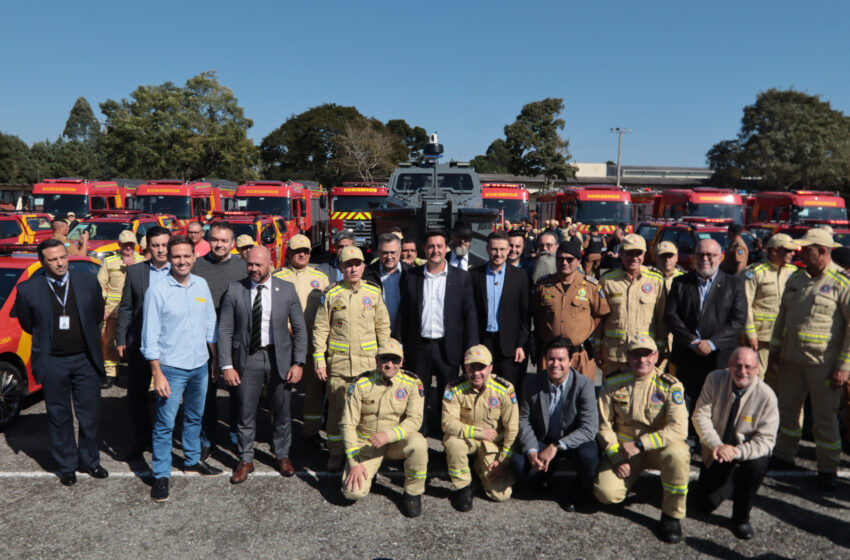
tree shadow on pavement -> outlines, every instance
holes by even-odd
[[[850,522],[846,521],[846,514],[834,517],[813,511],[809,509],[804,509],[790,502],[763,495],[756,495],[755,505],[767,513],[795,528],[813,535],[818,535],[831,541],[841,547],[850,548]],[[844,507],[846,513],[848,508]]]
[[[702,538],[685,536],[684,542],[696,551],[707,556],[718,558],[725,560],[791,560],[791,557],[770,553],[764,554],[757,556],[745,556],[729,548],[715,542]]]
[[[788,479],[774,478],[766,479],[766,486],[775,491],[791,495],[810,502],[818,506],[831,509],[840,509],[849,510],[845,502],[850,502],[850,485],[840,481],[837,489],[827,493],[817,488],[816,477],[812,477]],[[756,495],[756,503],[762,496]]]

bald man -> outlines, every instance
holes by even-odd
[[[727,498],[733,498],[731,526],[733,532],[738,538],[746,540],[753,537],[754,531],[750,523],[750,513],[755,495],[763,479],[769,458],[775,445],[779,421],[777,398],[772,389],[760,379],[758,355],[750,347],[738,347],[731,355],[726,369],[713,371],[708,376],[696,404],[692,417],[694,427],[701,440],[703,464],[696,487],[695,500],[698,508],[707,513],[713,511]]]
[[[719,270],[722,254],[720,245],[715,240],[707,239],[698,242],[694,255],[694,270],[674,279],[667,299],[665,316],[669,330],[673,335],[673,344],[671,356],[679,378],[683,382],[689,407],[696,402],[708,372],[726,367],[733,350],[738,346],[738,337],[747,320],[747,302],[743,280]]]

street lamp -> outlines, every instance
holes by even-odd
[[[617,182],[616,184],[617,188],[620,188],[621,176],[621,161],[622,139],[624,134],[628,134],[632,132],[632,128],[620,127],[615,128],[609,128],[610,132],[618,134],[618,148],[617,171]]]

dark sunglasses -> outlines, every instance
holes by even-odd
[[[557,262],[558,261],[566,261],[567,263],[571,263],[578,259],[574,258],[576,257],[568,256],[560,256],[556,257]]]
[[[301,248],[293,251],[291,252],[294,254],[309,254],[311,249]]]
[[[381,356],[378,358],[381,364],[392,363],[397,365],[401,363],[402,360],[403,359],[397,356]]]

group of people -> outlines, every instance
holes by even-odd
[[[488,499],[506,501],[516,480],[545,487],[563,457],[575,465],[576,477],[562,501],[567,510],[586,507],[593,496],[603,504],[620,503],[644,468],[660,468],[663,498],[660,531],[664,541],[679,542],[688,497],[691,453],[700,446],[703,459],[693,505],[707,511],[733,497],[732,529],[739,538],[751,538],[750,509],[776,443],[774,461],[793,463],[802,431],[802,403],[811,395],[820,488],[834,489],[841,448],[837,415],[850,368],[850,278],[829,258],[835,244],[828,232],[815,228],[799,241],[777,233],[766,243],[766,259],[731,275],[721,270],[722,250],[714,239],[698,242],[691,273],[677,268],[677,246],[664,242],[655,247],[655,267],[645,267],[646,240],[622,230],[607,239],[592,227],[589,234],[540,232],[532,249],[529,228],[491,232],[486,238],[487,262],[474,267],[470,261],[471,227],[459,222],[450,233],[434,229],[417,241],[392,230],[380,236],[370,264],[348,231],[336,237],[337,256],[327,265],[311,265],[311,241],[301,234],[288,239],[287,266],[275,271],[265,246],[241,247],[237,255],[232,225],[218,220],[203,241],[200,224],[190,224],[190,238],[157,226],[146,231],[145,258],[138,255],[133,233],[122,234],[119,253],[104,260],[98,279],[68,269],[67,245],[56,238],[37,247],[44,272],[19,285],[15,313],[25,331],[33,334],[33,373],[44,388],[52,448],[62,484],[74,485],[77,470],[105,478],[96,447],[101,378],[125,361],[129,372],[127,396],[134,437],[129,460],[152,449],[153,500],[168,500],[173,430],[182,401],[183,469],[211,477],[223,472],[206,461],[217,446],[216,386],[228,389],[229,437],[240,459],[229,480],[237,485],[253,473],[257,407],[264,391],[272,411],[275,463],[282,476],[293,476],[291,390],[300,382],[304,390],[303,438],[312,447],[327,447],[329,471],[342,471],[342,493],[351,501],[366,495],[383,459],[404,459],[404,514],[419,516],[428,474],[428,435],[442,438],[457,510],[472,509],[472,473],[476,474]],[[71,398],[80,428],[78,443],[72,431]],[[151,385],[157,396],[153,418],[147,402]],[[804,269],[789,263],[799,245]]]

